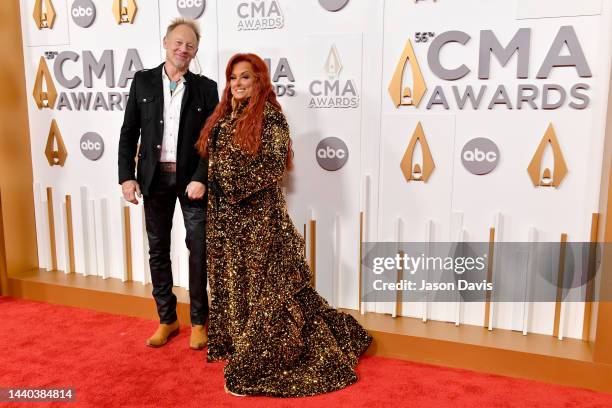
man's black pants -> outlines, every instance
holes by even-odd
[[[192,325],[205,323],[208,316],[208,297],[206,289],[207,283],[205,244],[206,199],[190,200],[185,194],[184,190],[177,190],[175,172],[165,172],[158,170],[150,194],[144,198],[145,221],[149,244],[149,260],[153,289],[153,293],[161,323],[169,324],[177,320],[176,307],[177,300],[172,291],[173,281],[170,253],[172,221],[177,197],[180,203],[186,231],[186,244],[189,251],[189,279],[190,313]]]

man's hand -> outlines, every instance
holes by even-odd
[[[188,198],[192,200],[198,200],[202,199],[204,195],[206,190],[206,186],[202,183],[197,181],[191,181],[187,186],[187,187],[185,192]]]
[[[138,204],[137,196],[139,198],[143,197],[142,196],[138,182],[135,180],[128,180],[124,182],[123,181],[122,185],[122,193],[125,200],[129,202],[134,204]]]

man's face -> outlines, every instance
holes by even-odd
[[[196,36],[192,29],[185,25],[179,25],[166,36],[163,41],[163,45],[166,52],[166,61],[170,63],[179,70],[187,69],[191,61],[195,56],[198,50],[198,45]]]

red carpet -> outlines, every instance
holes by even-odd
[[[72,387],[76,389],[77,402],[52,405],[73,407],[78,406],[106,407],[131,406],[164,407],[228,407],[232,406],[259,407],[401,407],[612,407],[612,395],[568,387],[375,357],[363,357],[358,368],[359,382],[343,390],[327,395],[296,399],[278,399],[259,397],[236,398],[223,393],[222,363],[205,363],[204,353],[188,350],[189,327],[182,328],[180,335],[163,348],[153,349],[144,346],[144,341],[155,329],[157,322],[5,297],[0,299],[0,387]]]

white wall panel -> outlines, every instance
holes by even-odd
[[[447,1],[351,0],[338,12],[327,11],[316,1],[270,0],[208,0],[198,21],[204,34],[193,70],[217,80],[221,91],[225,85],[225,64],[235,52],[253,52],[269,60],[277,91],[290,125],[295,151],[295,168],[284,181],[290,213],[300,233],[312,214],[317,222],[317,286],[321,294],[338,306],[357,308],[359,212],[365,210],[365,238],[368,242],[397,240],[396,224],[401,221],[403,241],[452,241],[460,229],[466,241],[486,241],[496,213],[503,214],[499,241],[526,241],[531,231],[537,230],[537,241],[556,241],[566,232],[570,242],[589,239],[591,213],[597,212],[610,70],[612,3],[599,0],[572,1],[480,0]],[[118,84],[126,57],[135,49],[144,68],[159,66],[164,56],[162,41],[168,21],[180,15],[176,0],[136,0],[138,10],[133,24],[116,24],[110,0],[95,0],[96,19],[88,29],[78,26],[69,15],[73,0],[52,0],[58,14],[53,29],[38,30],[32,17],[34,0],[20,0],[34,180],[38,187],[36,211],[39,244],[49,246],[45,201],[45,187],[53,187],[58,267],[66,269],[64,195],[72,195],[76,272],[124,279],[123,217],[117,180],[117,145],[123,117],[123,108],[92,108],[96,95],[108,104],[110,93],[128,93],[130,82]],[[553,123],[569,171],[559,188],[533,188],[526,169],[549,123]],[[519,29],[531,29],[528,78],[517,79],[518,55],[513,55],[504,67],[493,55],[489,79],[478,79],[480,32],[491,29],[502,46],[507,45]],[[387,89],[408,39],[412,43],[427,89],[419,107],[395,106]],[[552,334],[554,303],[523,305],[497,303],[492,326]],[[580,111],[569,106],[570,97],[559,109],[543,110],[541,94],[536,100],[537,110],[527,106],[517,110],[517,86],[531,83],[541,92],[545,84],[557,84],[568,90],[577,83],[588,84],[589,107]],[[572,26],[593,76],[581,78],[574,67],[555,67],[546,80],[535,77],[562,26]],[[437,167],[428,182],[406,182],[398,164],[419,121],[423,127]],[[489,138],[499,147],[500,161],[489,175],[475,176],[462,167],[460,153],[466,142],[477,137]],[[353,108],[310,108],[314,81],[352,83],[360,99]],[[431,42],[447,31],[462,31],[472,38],[464,45],[448,44],[439,52],[442,66],[452,69],[464,64],[471,70],[465,77],[452,81],[440,79],[428,62]],[[140,205],[131,207],[132,267],[135,281],[149,282],[147,245]],[[45,58],[61,100],[68,100],[71,108],[38,109],[32,97],[40,56]],[[314,151],[321,140],[333,136],[345,141],[350,155],[346,165],[335,172],[326,171],[318,165]],[[176,285],[189,286],[183,224],[177,202],[172,255]],[[430,303],[425,311],[422,304],[403,303],[403,315],[456,322],[456,304]],[[69,155],[64,166],[49,166],[44,151],[52,119],[56,119]],[[581,337],[582,304],[565,304],[562,325],[563,337]],[[480,108],[458,108],[453,93],[453,85],[462,93],[468,86],[486,88]],[[104,141],[104,154],[94,162],[80,152],[80,139],[85,132],[97,132]],[[112,65],[99,77],[93,75],[91,84],[85,84],[84,60],[88,51],[97,61],[112,51]],[[460,324],[483,324],[484,304],[461,304]],[[487,107],[498,85],[505,85],[513,107]],[[336,75],[327,75],[325,63],[333,47],[343,67]],[[450,106],[426,107],[437,85],[444,91]],[[73,99],[91,93],[91,108],[77,109]],[[74,52],[77,58],[57,67],[57,53]],[[49,249],[39,248],[41,267],[51,266]],[[369,309],[392,314],[389,304],[368,304]],[[69,79],[78,78],[81,82],[70,89],[55,71]],[[415,32],[434,33],[426,42],[417,42]],[[405,86],[410,86],[411,69],[405,68]]]
[[[536,1],[526,0],[517,0],[517,18],[521,19],[572,16],[599,15],[602,11],[602,0],[582,0],[579,2],[571,0],[540,0]]]

